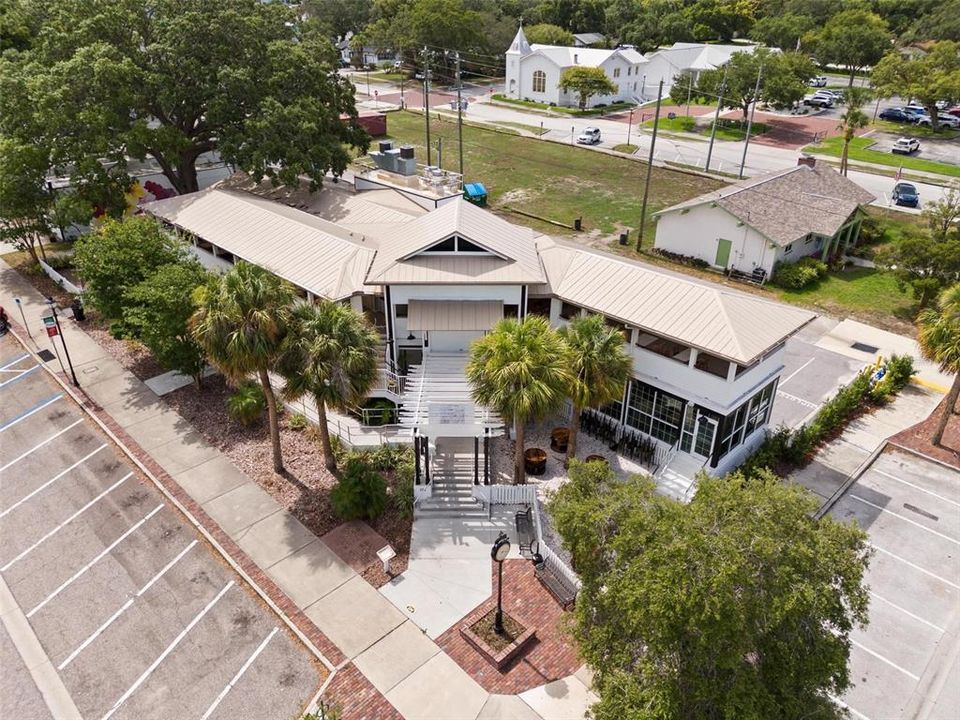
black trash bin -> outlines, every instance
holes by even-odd
[[[76,298],[71,305],[71,309],[73,313],[73,316],[76,321],[81,322],[85,320],[85,311],[82,304],[81,300],[78,298]]]

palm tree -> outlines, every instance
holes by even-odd
[[[871,94],[869,89],[861,87],[849,87],[846,92],[847,109],[840,117],[841,121],[839,127],[842,133],[843,141],[840,169],[842,175],[847,176],[849,148],[851,142],[854,138],[856,131],[868,125],[870,121],[869,117],[862,111],[862,106],[870,100]]]
[[[266,398],[273,451],[274,470],[279,473],[284,471],[280,443],[277,403],[270,383],[269,372],[275,365],[289,325],[291,309],[295,294],[292,286],[261,267],[244,262],[239,262],[226,273],[197,288],[194,298],[197,309],[190,320],[191,331],[211,361],[230,381],[239,382],[256,372]]]
[[[547,319],[539,316],[529,316],[521,321],[507,319],[499,322],[491,332],[473,343],[466,372],[476,402],[491,407],[501,415],[506,422],[515,424],[516,433],[514,483],[525,483],[524,456],[524,426],[528,421],[540,419],[560,409],[570,382],[568,351],[558,333],[551,328]]]
[[[332,472],[336,470],[336,461],[331,444],[326,412],[328,406],[338,410],[344,410],[359,403],[366,396],[377,378],[377,350],[380,337],[364,318],[348,306],[325,300],[315,304],[303,302],[295,304],[292,313],[292,326],[278,363],[278,369],[287,381],[284,394],[287,398],[296,399],[308,394],[313,397],[317,408],[319,430],[326,468]]]
[[[573,404],[573,411],[570,422],[567,455],[568,460],[575,458],[581,411],[585,408],[598,408],[622,397],[624,387],[630,376],[632,368],[632,359],[623,349],[624,339],[621,331],[606,324],[602,315],[579,316],[559,332],[569,349],[569,359],[572,375],[569,394]]]
[[[939,296],[936,309],[929,308],[921,312],[918,318],[919,331],[918,341],[923,358],[938,363],[942,372],[955,375],[951,388],[948,393],[942,414],[932,438],[933,444],[939,446],[950,417],[955,410],[960,392],[960,282],[944,290]]]

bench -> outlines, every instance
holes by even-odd
[[[529,507],[524,511],[517,512],[515,516],[515,525],[518,536],[519,551],[523,557],[530,557],[532,554],[531,547],[535,537],[535,533],[532,515],[532,507]]]
[[[541,562],[535,565],[535,575],[565,611],[574,606],[578,592],[578,588],[566,578],[565,574],[556,567],[552,558],[548,557]]]

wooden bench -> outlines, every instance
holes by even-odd
[[[567,579],[564,574],[556,568],[553,559],[548,557],[543,559],[541,563],[535,565],[535,575],[561,606],[565,610],[572,608],[575,603],[578,592],[578,588]]]
[[[529,507],[524,511],[517,512],[515,516],[515,525],[518,536],[519,551],[523,557],[530,557],[532,554],[531,546],[535,538],[535,532],[532,514],[532,507]]]

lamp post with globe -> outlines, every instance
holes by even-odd
[[[493,544],[491,551],[491,558],[498,563],[498,585],[497,608],[495,617],[494,630],[498,635],[503,635],[505,632],[503,624],[502,598],[502,575],[503,561],[508,557],[511,547],[510,541],[506,533],[501,532]]]

